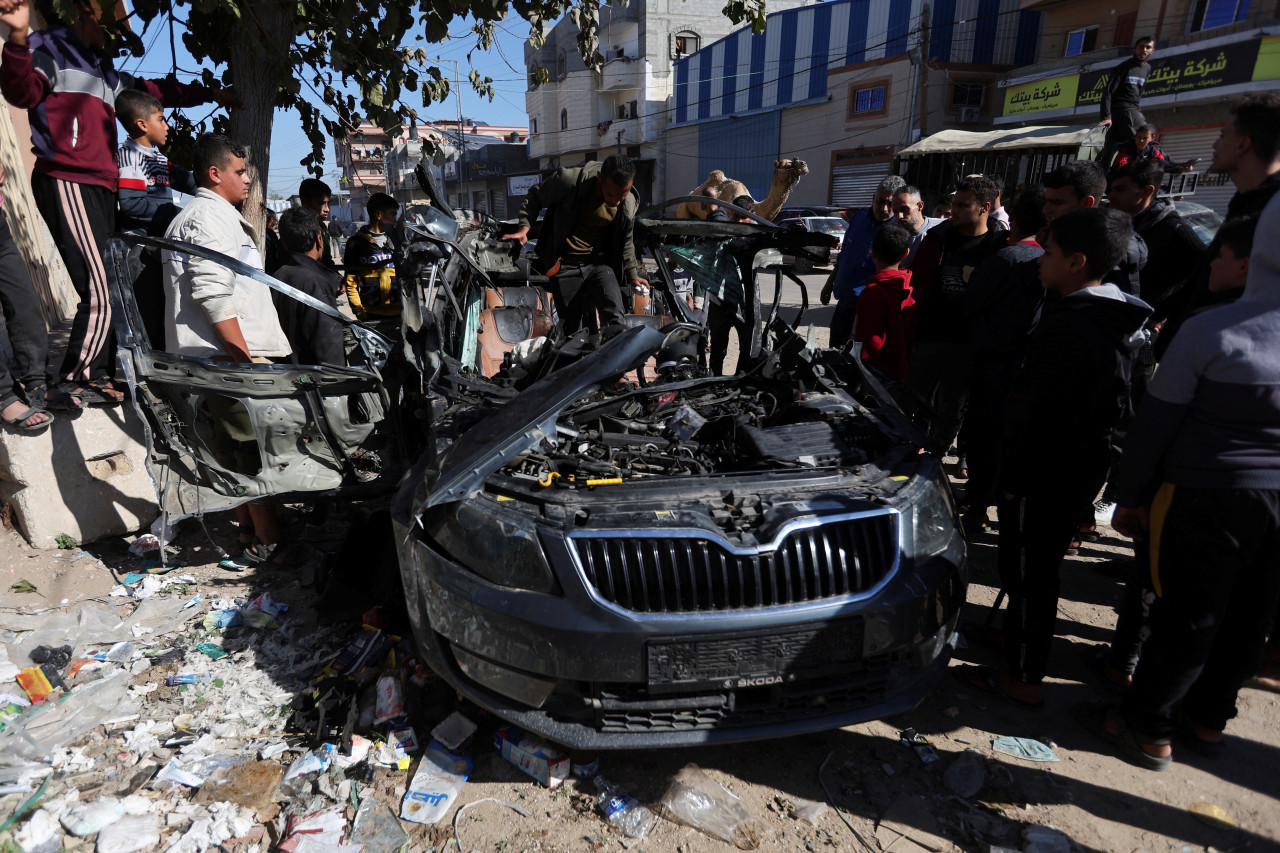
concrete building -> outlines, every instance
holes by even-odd
[[[459,120],[442,120],[410,127],[382,129],[365,122],[345,136],[334,140],[337,165],[342,170],[344,187],[349,193],[349,208],[354,221],[367,220],[364,204],[370,194],[385,191],[403,204],[425,201],[425,197],[417,185],[413,172],[429,146],[423,142],[433,143],[442,149],[443,157],[466,157],[466,151],[496,142],[521,142],[528,136],[527,128],[516,126],[495,126],[464,119],[459,133]],[[451,188],[450,201],[462,207],[470,206],[471,199],[457,197],[455,188]],[[441,168],[436,166],[437,179],[444,177]]]
[[[836,0],[770,14],[762,35],[743,28],[676,61],[672,115],[663,146],[671,196],[698,186],[714,168],[745,183],[757,199],[767,193],[775,159],[796,157],[809,163],[810,173],[792,192],[789,204],[866,205],[876,183],[889,172],[894,152],[942,127],[988,128],[999,107],[994,84],[1014,67],[1034,62],[1044,14],[1017,0],[941,0]]]
[[[1234,188],[1224,175],[1207,174],[1213,143],[1228,118],[1229,104],[1250,92],[1274,90],[1280,77],[1280,23],[1276,5],[1235,0],[1081,0],[1067,4],[1043,0],[1023,0],[1028,9],[1043,9],[1044,20],[1038,62],[1002,78],[996,126],[1013,128],[1028,124],[1091,124],[1099,119],[1099,97],[1110,71],[1129,55],[1135,39],[1149,35],[1156,39],[1156,50],[1142,100],[1142,110],[1148,122],[1157,128],[1157,138],[1168,157],[1176,162],[1200,157],[1198,187],[1189,199],[1224,213]]]
[[[574,166],[615,153],[624,153],[637,162],[636,186],[643,201],[664,198],[671,194],[661,166],[664,131],[670,120],[670,102],[674,91],[673,62],[732,31],[733,26],[722,13],[722,0],[632,0],[624,7],[611,4],[600,8],[599,51],[606,61],[598,73],[583,63],[577,48],[578,27],[566,18],[552,28],[542,49],[525,46],[525,61],[531,78],[525,102],[530,120],[529,154],[545,170]],[[550,72],[551,81],[534,88],[534,73],[539,66]],[[803,0],[771,0],[770,9],[799,6]]]

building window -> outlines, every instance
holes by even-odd
[[[1113,47],[1130,47],[1135,40],[1135,35],[1137,16],[1137,12],[1132,12],[1118,17],[1113,42]]]
[[[979,82],[956,82],[952,84],[951,107],[983,107],[986,84]]]
[[[558,53],[556,60],[556,80],[564,80],[567,76],[567,55],[563,50]]]
[[[536,117],[531,117],[530,131],[531,135],[538,134],[538,121]]]
[[[563,131],[568,129],[568,118],[567,109],[562,109],[560,116],[560,129]]]
[[[673,39],[673,58],[679,58],[690,54],[697,51],[700,46],[700,36],[694,32],[690,31],[681,31],[674,34]]]
[[[1197,32],[1242,21],[1247,18],[1250,6],[1249,0],[1194,0],[1190,32]]]
[[[1093,26],[1068,32],[1064,56],[1073,56],[1091,52],[1097,48],[1098,26]]]
[[[850,86],[848,109],[848,119],[859,119],[872,115],[885,113],[887,109],[887,94],[890,81],[886,79],[859,86]]]

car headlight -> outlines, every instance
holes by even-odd
[[[460,501],[432,508],[421,518],[424,531],[448,556],[479,576],[496,585],[547,593],[556,591],[557,585],[541,544],[535,524],[529,518],[496,505],[466,501]]]
[[[956,533],[956,515],[950,489],[946,484],[935,479],[928,479],[923,482],[919,493],[913,501],[912,556],[918,559],[935,555],[948,547]]]

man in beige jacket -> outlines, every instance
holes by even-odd
[[[166,339],[170,353],[244,364],[282,360],[292,351],[279,322],[268,287],[215,262],[167,250],[162,254],[166,300]],[[238,259],[260,270],[263,266],[256,229],[236,209],[247,198],[251,182],[245,162],[245,149],[224,135],[206,134],[197,139],[194,156],[195,178],[199,188],[196,198],[185,206],[166,231],[167,238],[198,245]],[[218,465],[251,477],[261,469],[261,456],[249,414],[242,404],[218,395],[208,395],[205,400],[214,421],[213,448]],[[245,563],[282,562],[275,511],[270,505],[251,504],[235,507]]]

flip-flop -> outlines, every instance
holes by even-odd
[[[1178,717],[1174,737],[1177,743],[1204,757],[1215,760],[1221,758],[1227,749],[1227,744],[1226,740],[1214,741],[1209,741],[1202,738],[1197,734],[1196,724],[1180,710]]]
[[[1156,771],[1167,771],[1172,765],[1172,756],[1153,756],[1142,749],[1142,744],[1118,712],[1118,706],[1110,703],[1100,702],[1079,704],[1073,711],[1074,718],[1087,730],[1108,743],[1124,758],[1141,768]],[[1119,731],[1114,734],[1108,731],[1106,727],[1108,716],[1113,710],[1117,712],[1114,718]],[[1168,742],[1154,741],[1152,745],[1164,745]]]
[[[992,666],[967,666],[951,668],[951,674],[963,685],[1001,699],[1014,706],[1029,711],[1042,712],[1046,703],[1042,700],[1035,702],[1029,702],[1017,698],[1005,692],[1002,688],[998,677],[1000,670]]]

